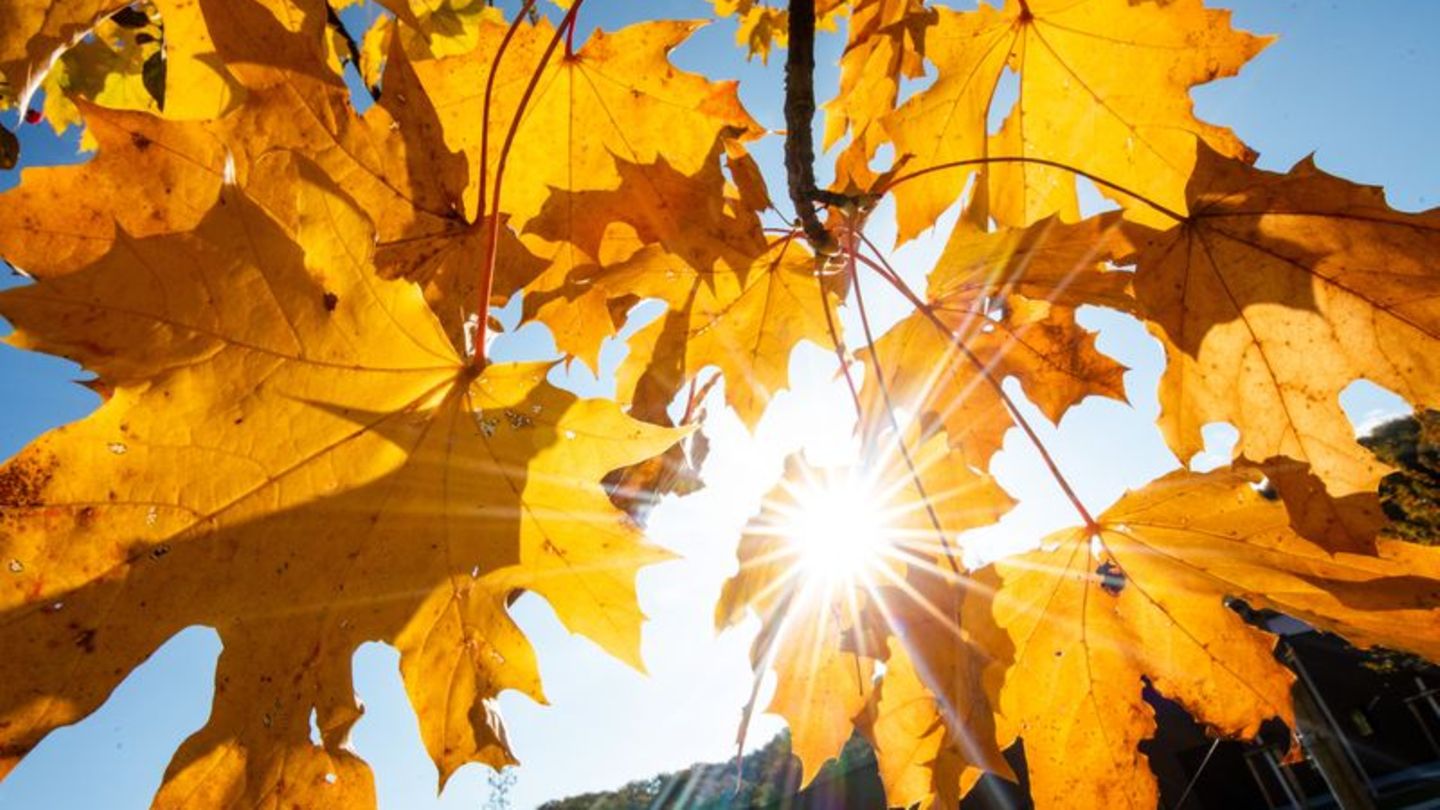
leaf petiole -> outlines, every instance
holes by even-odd
[[[962,339],[957,335],[936,316],[931,306],[920,298],[894,271],[869,239],[861,234],[861,238],[869,249],[875,252],[878,262],[858,253],[856,257],[859,261],[872,269],[904,297],[942,333],[949,342],[970,361],[996,392],[1015,422],[1036,450],[1047,469],[1077,512],[1088,532],[1098,533],[1098,524],[1083,503],[1036,432],[992,372],[991,368],[969,349]]]
[[[557,28],[525,88],[510,124],[497,161],[490,213],[481,219],[487,226],[484,257],[481,269],[479,307],[479,322],[475,353],[472,362],[477,367],[483,367],[487,361],[486,337],[488,328],[488,314],[493,287],[500,228],[499,203],[506,163],[525,110],[562,36],[566,36],[573,28],[576,17],[585,0],[575,0]],[[488,98],[496,72],[493,67],[487,85],[487,105],[486,116],[488,121]],[[507,39],[514,31],[523,15],[523,9],[507,34]],[[487,132],[482,132],[482,144],[486,142]],[[487,159],[482,147],[481,163]],[[482,195],[479,203],[484,211],[484,200]],[[533,4],[534,0],[527,0],[526,6]],[[500,54],[496,54],[497,67]]]
[[[950,169],[993,164],[1027,164],[1044,166],[1069,172],[1143,203],[1152,209],[1178,222],[1187,222],[1189,218],[1124,186],[1070,165],[1048,159],[1019,156],[990,156],[947,162],[894,177],[875,191],[877,195],[883,194],[906,182],[934,173]]]

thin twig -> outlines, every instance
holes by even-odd
[[[569,27],[567,30],[565,38],[566,54],[567,57],[573,57],[574,53],[574,32],[576,27],[573,18]]]
[[[704,385],[698,385],[698,375],[691,380],[686,410],[679,424],[683,425],[690,424],[695,416],[695,409],[707,396],[721,376],[720,371],[715,371]]]
[[[1066,164],[1048,159],[1019,156],[990,156],[949,162],[929,167],[896,177],[877,190],[876,194],[883,194],[906,182],[930,174],[949,169],[980,165],[1016,163],[1039,165],[1066,171],[1128,196],[1179,222],[1187,222],[1189,218],[1124,186],[1088,172]]]
[[[857,422],[863,419],[863,408],[857,387],[847,361],[845,345],[836,325],[829,304],[829,297],[819,270],[824,266],[824,258],[817,256],[815,274],[821,299],[821,307],[825,318],[827,329],[834,345],[838,363],[852,400],[856,413]]]
[[[864,300],[856,265],[858,246],[853,228],[847,226],[845,252],[847,273],[854,291],[858,311],[867,346],[871,354],[877,385],[882,395],[886,411],[896,438],[896,442],[927,515],[935,530],[948,564],[956,576],[963,576],[953,548],[945,534],[944,529],[924,486],[917,467],[906,444],[906,437],[897,417],[883,369],[879,359]]]
[[[767,622],[762,622],[760,635],[756,640],[760,653],[757,660],[753,660],[753,673],[752,684],[748,699],[742,708],[742,717],[737,731],[735,765],[735,788],[737,796],[743,785],[743,766],[744,746],[762,685],[764,674],[770,670],[773,664],[788,623],[792,620],[790,608],[797,591],[796,586],[786,589],[779,603],[770,612],[770,616],[779,616],[777,623],[772,629]]]

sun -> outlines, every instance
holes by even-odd
[[[863,577],[880,562],[889,544],[889,529],[884,514],[884,505],[871,483],[854,474],[806,479],[795,489],[793,508],[781,530],[797,556],[798,574],[830,584],[850,583]]]

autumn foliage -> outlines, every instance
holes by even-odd
[[[963,10],[912,0],[810,0],[818,22],[846,38],[838,87],[821,107],[829,189],[798,189],[824,228],[818,239],[771,202],[795,197],[794,176],[765,178],[747,148],[770,133],[741,106],[735,85],[677,69],[667,55],[701,23],[662,19],[583,37],[583,2],[501,9],[449,0],[379,0],[390,13],[356,41],[324,0],[9,0],[0,7],[0,67],[5,105],[43,104],[51,123],[82,125],[94,158],[74,166],[30,170],[0,201],[0,256],[33,281],[0,294],[13,345],[78,361],[105,402],[90,417],[41,436],[0,470],[0,775],[56,728],[82,719],[167,638],[194,623],[215,627],[224,643],[211,718],[174,755],[155,807],[371,807],[373,777],[344,740],[361,713],[350,678],[352,652],[367,640],[391,643],[441,782],[466,763],[514,763],[494,698],[508,688],[544,700],[533,649],[506,610],[519,591],[542,595],[567,627],[638,667],[641,624],[634,574],[668,553],[645,541],[638,517],[656,497],[693,490],[704,453],[700,405],[720,374],[726,404],[752,427],[786,383],[791,349],[804,340],[832,350],[853,394],[869,478],[891,504],[890,544],[862,581],[816,583],[798,574],[782,525],[798,482],[818,475],[798,459],[740,540],[740,566],[716,610],[722,626],[759,614],[756,669],[779,674],[771,710],[785,717],[807,780],[858,731],[873,743],[890,804],[952,807],[983,771],[1013,777],[1000,751],[1022,740],[1036,805],[1155,808],[1158,788],[1139,746],[1156,728],[1143,684],[1177,702],[1214,735],[1250,737],[1271,717],[1293,724],[1290,672],[1273,658],[1274,637],[1231,610],[1233,600],[1278,611],[1362,645],[1384,645],[1440,660],[1440,550],[1390,537],[1375,492],[1388,469],[1356,441],[1338,394],[1363,377],[1424,408],[1440,406],[1440,212],[1397,213],[1380,193],[1301,163],[1286,173],[1264,172],[1231,130],[1194,118],[1189,88],[1235,73],[1267,44],[1196,0],[1015,0]],[[1233,464],[1210,472],[1176,471],[1092,514],[1000,383],[1011,378],[1051,421],[1091,395],[1124,401],[1123,372],[1075,317],[1082,305],[1139,318],[1165,349],[1160,429],[1182,462],[1202,449],[1201,427],[1227,421],[1239,431]],[[986,470],[1012,427],[1071,498],[1075,525],[1024,554],[966,567],[962,531],[995,522],[1014,502]],[[550,382],[551,364],[494,362],[490,310],[520,296],[523,322],[544,324],[567,361],[592,365],[638,301],[660,299],[666,312],[632,336],[613,400],[584,400]],[[865,230],[877,203],[893,198],[902,242],[963,209],[923,292],[910,290]],[[755,58],[778,58],[793,20],[784,5],[715,0]],[[894,287],[914,310],[885,334],[870,331],[865,292]],[[997,132],[986,125],[1004,72],[1019,75],[1018,101]],[[1081,180],[1115,205],[1082,218]],[[864,330],[841,336],[839,306],[859,308]],[[376,99],[357,114],[345,70]]]

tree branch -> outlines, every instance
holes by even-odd
[[[813,166],[815,157],[814,153],[812,123],[816,108],[813,90],[815,22],[815,0],[790,0],[788,20],[788,44],[785,77],[785,118],[786,122],[785,159],[789,193],[798,221],[808,241],[818,254],[830,255],[836,252],[835,242],[821,222],[815,209],[816,187]]]

